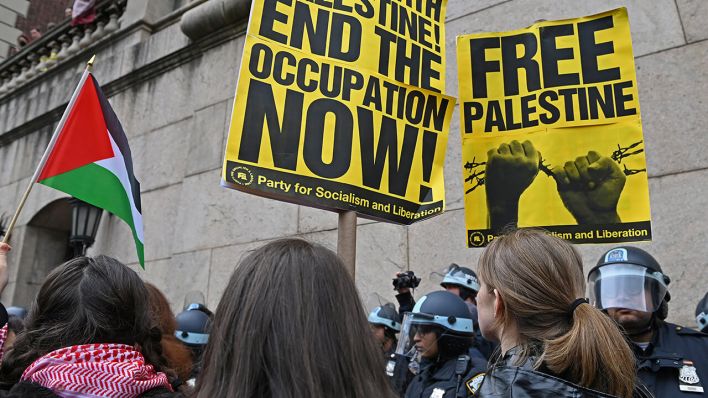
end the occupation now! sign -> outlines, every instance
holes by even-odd
[[[356,0],[262,0],[253,3],[241,64],[221,183],[235,189],[267,197],[330,210],[353,210],[364,216],[404,224],[409,224],[442,213],[445,205],[443,169],[449,126],[456,100],[442,94],[445,86],[444,24],[446,0],[388,1]]]

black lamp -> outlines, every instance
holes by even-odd
[[[74,251],[74,256],[76,257],[85,255],[87,249],[94,243],[103,210],[103,209],[94,206],[75,198],[69,200],[72,207],[72,221],[71,234],[69,238],[69,243]]]

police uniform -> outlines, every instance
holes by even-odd
[[[693,397],[708,396],[708,335],[694,330],[673,324],[660,321],[658,327],[654,329],[653,337],[647,349],[643,350],[634,343],[633,346],[637,360],[639,378],[656,397]]]
[[[466,367],[458,374],[457,370],[458,366],[458,359],[452,359],[436,362],[425,360],[421,363],[421,372],[413,378],[405,394],[405,398],[465,398],[474,396],[467,385],[474,382],[476,377],[481,381],[486,370],[486,361],[475,358],[470,358],[465,356],[467,363]]]
[[[415,375],[410,369],[410,362],[406,356],[393,353],[389,357],[386,364],[386,372],[392,387],[398,396],[402,398],[404,397],[408,386]]]

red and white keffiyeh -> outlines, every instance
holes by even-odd
[[[1,328],[0,329],[0,362],[1,362],[4,355],[4,346],[7,339],[8,331],[8,325],[7,323]]]
[[[134,398],[149,390],[162,386],[173,391],[166,375],[161,372],[155,372],[153,366],[146,363],[141,353],[129,345],[119,344],[87,344],[63,348],[49,353],[33,362],[24,372],[20,379],[36,383],[51,390],[57,395],[66,398]]]

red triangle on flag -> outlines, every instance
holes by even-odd
[[[38,179],[40,181],[53,176],[64,173],[97,161],[113,157],[114,155],[102,109],[96,91],[93,79],[87,78],[79,93],[62,130],[59,134],[58,138]]]

